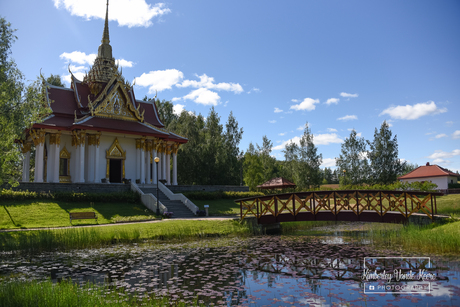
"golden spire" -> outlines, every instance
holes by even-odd
[[[101,42],[102,43],[104,44],[105,43],[109,44],[110,42],[109,37],[108,20],[108,10],[109,0],[107,0],[106,16],[105,20],[105,24],[104,28],[103,35]]]
[[[106,16],[102,40],[98,50],[98,57],[102,58],[111,59],[112,59],[112,48],[109,43],[110,43],[109,35],[108,20],[108,4],[109,6],[108,0],[107,1]]]

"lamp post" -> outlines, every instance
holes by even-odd
[[[158,216],[160,215],[159,204],[159,186],[158,181],[159,183],[158,170],[158,164],[160,160],[159,157],[155,157],[154,160],[156,164],[156,173],[157,187],[157,191],[156,200],[157,198],[156,215]]]

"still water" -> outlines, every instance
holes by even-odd
[[[377,252],[367,245],[349,242],[340,238],[296,236],[261,236],[247,239],[213,240],[181,244],[141,245],[126,245],[109,248],[74,251],[66,253],[47,253],[29,256],[1,255],[0,274],[1,279],[44,280],[50,278],[56,282],[69,278],[78,283],[92,282],[108,286],[109,291],[123,291],[128,295],[152,295],[169,296],[174,300],[192,303],[197,297],[199,302],[211,306],[410,306],[460,306],[460,260],[430,257],[429,262],[417,258],[403,264],[391,258],[375,258],[369,262],[369,257],[395,257],[415,255],[401,255],[391,251]],[[420,272],[421,267],[432,279],[410,279],[387,282],[379,275],[374,279],[366,272],[382,273],[384,269],[388,274],[399,268],[403,273]],[[413,288],[429,285],[420,293]]]

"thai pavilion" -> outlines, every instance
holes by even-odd
[[[98,49],[98,53],[93,65],[82,81],[78,80],[71,74],[71,88],[58,87],[47,84],[46,99],[53,113],[42,122],[34,124],[26,133],[25,139],[20,141],[24,155],[23,174],[23,182],[29,182],[30,158],[31,147],[35,145],[35,173],[34,182],[119,183],[126,179],[143,183],[156,183],[156,164],[152,161],[157,155],[160,159],[158,166],[158,179],[165,180],[167,184],[177,185],[177,154],[180,144],[186,143],[187,139],[165,130],[153,100],[147,102],[136,100],[133,86],[126,82],[119,71],[112,54],[112,48],[109,40],[108,17],[108,3],[102,41]],[[172,177],[171,174],[171,157],[172,159]]]

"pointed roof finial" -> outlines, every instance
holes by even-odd
[[[101,43],[110,43],[109,37],[108,20],[108,12],[109,0],[107,0],[107,5],[106,12],[105,23],[103,35]]]

